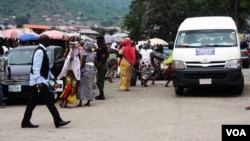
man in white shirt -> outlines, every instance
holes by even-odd
[[[40,44],[39,45],[35,50],[33,55],[30,76],[30,84],[32,91],[33,91],[30,99],[27,105],[21,125],[22,128],[35,128],[39,127],[39,125],[35,125],[30,122],[31,117],[34,109],[38,103],[40,99],[46,104],[49,110],[52,115],[54,120],[54,124],[56,128],[66,125],[70,123],[70,121],[64,121],[62,120],[58,111],[54,104],[54,99],[53,95],[50,94],[48,84],[50,78],[54,80],[54,77],[50,71],[49,68],[49,62],[48,57],[46,52],[46,48],[50,45],[50,38],[46,35],[41,35],[39,39]]]

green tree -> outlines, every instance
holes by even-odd
[[[144,13],[146,9],[145,8],[142,4],[143,4],[143,0],[133,0],[130,6],[130,10],[129,14],[127,14],[124,18],[124,25],[123,23],[124,28],[128,29],[130,32],[129,36],[134,40],[140,40],[145,38],[145,35],[146,27],[142,21],[143,19],[143,13]]]
[[[22,24],[28,24],[29,22],[28,17],[26,15],[22,15],[17,17],[16,16],[15,22],[17,27],[20,28],[24,25]]]
[[[157,37],[161,38],[165,40],[174,40],[178,27],[183,20],[188,17],[205,16],[228,16],[232,17],[235,21],[237,25],[239,31],[249,31],[249,26],[247,23],[247,19],[250,20],[250,1],[248,0],[156,0],[133,0],[130,7],[130,12],[125,16],[124,25],[130,32],[130,37],[138,40],[144,37],[148,38]]]

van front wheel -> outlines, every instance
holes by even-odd
[[[184,88],[182,87],[175,87],[175,91],[176,95],[183,95],[184,92]]]
[[[235,88],[235,92],[237,95],[241,95],[243,93],[244,87],[244,78],[242,74],[241,82],[238,87],[237,85]]]

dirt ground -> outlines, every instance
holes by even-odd
[[[53,141],[57,140],[62,141],[141,141],[221,141],[221,126],[224,124],[250,124],[250,111],[243,109],[250,104],[250,97],[249,93],[250,77],[249,69],[244,71],[245,75],[245,89],[243,94],[239,96],[231,95],[229,90],[221,89],[201,89],[188,91],[186,96],[176,96],[173,89],[172,84],[168,87],[164,87],[164,81],[157,81],[155,85],[149,84],[149,87],[141,87],[138,80],[137,87],[131,87],[131,91],[125,92],[119,92],[119,80],[117,77],[113,83],[106,82],[105,87],[106,100],[100,101],[95,100],[91,102],[92,106],[88,107],[65,109],[61,108],[56,104],[61,115],[64,120],[71,120],[70,124],[64,127],[54,128],[52,117],[45,105],[40,105],[37,106],[33,113],[32,123],[41,125],[36,129],[22,129],[20,125],[26,104],[10,104],[5,108],[0,110],[1,119],[0,122],[0,141]],[[98,93],[97,88],[95,90],[96,96]]]

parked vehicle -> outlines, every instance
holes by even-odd
[[[33,45],[31,46],[27,46],[17,47],[11,50],[7,55],[8,64],[5,73],[5,77],[2,81],[4,96],[5,98],[18,97],[26,97],[30,95],[31,94],[31,90],[29,86],[29,77],[32,60],[32,58],[34,51],[37,46],[38,45]],[[63,66],[64,61],[63,56],[64,51],[62,47],[58,46],[51,46],[47,48],[47,53],[49,58],[50,68],[50,69],[52,73],[55,77],[58,76]],[[51,91],[52,94],[55,91]]]
[[[242,66],[244,68],[249,68],[250,63],[249,50],[247,41],[243,41],[245,40],[241,41],[241,47],[240,45],[241,51]]]
[[[236,94],[242,94],[244,87],[244,79],[242,71],[241,62],[240,42],[239,40],[237,28],[235,23],[231,17],[217,16],[211,16],[209,17],[200,17],[188,18],[183,21],[179,27],[174,46],[173,53],[173,60],[172,64],[173,74],[173,84],[175,89],[175,93],[178,95],[184,94],[184,89],[187,88],[205,87],[222,86],[228,86],[234,90]]]

